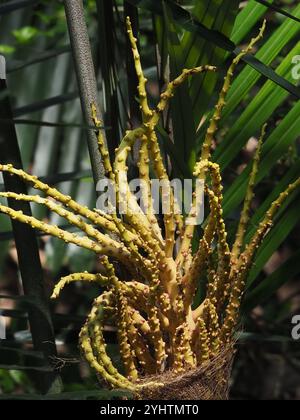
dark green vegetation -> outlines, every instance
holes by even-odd
[[[149,89],[154,101],[160,88],[165,84],[169,64],[172,79],[184,68],[204,64],[218,65],[218,73],[198,77],[181,87],[160,127],[160,143],[170,158],[173,175],[188,178],[202,143],[206,117],[214,104],[221,81],[236,45],[244,45],[257,30],[264,16],[268,21],[267,32],[254,59],[246,58],[229,93],[213,158],[221,165],[225,187],[225,212],[228,228],[235,232],[239,207],[243,200],[251,167],[250,162],[261,126],[269,120],[268,134],[264,144],[256,191],[256,199],[249,235],[256,229],[265,211],[282,190],[299,176],[299,161],[297,143],[299,139],[300,115],[299,90],[296,86],[293,58],[300,54],[299,33],[300,6],[291,2],[269,2],[288,11],[289,17],[255,1],[249,1],[243,10],[239,10],[239,3],[231,0],[164,2],[139,1],[121,2],[101,0],[85,2],[102,100],[108,141],[113,151],[129,121],[133,127],[141,118],[133,88],[137,85],[124,30],[124,6],[138,30],[143,62],[150,82]],[[56,185],[65,193],[74,196],[78,201],[93,207],[95,198],[82,120],[64,15],[63,6],[49,6],[49,2],[28,1],[27,7],[13,11],[13,2],[0,5],[1,23],[0,47],[8,61],[8,81],[23,164],[26,169]],[[296,344],[290,340],[292,314],[299,312],[298,258],[299,250],[299,194],[294,194],[280,211],[275,229],[266,237],[248,281],[248,292],[244,304],[245,333],[240,337],[243,342],[233,378],[233,396],[245,398],[296,398],[299,358]],[[0,386],[3,393],[38,392],[34,387],[37,370],[44,376],[51,375],[40,354],[28,349],[27,312],[32,303],[28,298],[18,297],[20,290],[10,225],[6,217],[0,216],[1,295],[12,296],[0,302],[10,322],[8,340],[0,343]],[[58,341],[59,358],[52,361],[64,380],[65,391],[73,392],[73,398],[86,398],[95,395],[96,381],[80,366],[77,348],[77,334],[94,294],[92,289],[75,288],[67,290],[59,304],[52,307],[54,324]],[[97,269],[93,255],[53,239],[40,238],[46,292],[48,297],[54,283],[62,275],[72,272]],[[42,208],[32,208],[37,217],[48,217]],[[195,16],[194,21],[179,7],[178,3]],[[130,169],[135,175],[135,155]],[[107,335],[114,347],[114,333]],[[61,224],[59,219],[51,222]]]

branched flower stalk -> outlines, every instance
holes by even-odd
[[[0,204],[0,212],[45,233],[94,252],[99,259],[103,268],[102,274],[76,273],[61,279],[55,288],[52,297],[57,298],[65,286],[73,282],[96,283],[104,291],[95,300],[91,311],[81,331],[79,341],[82,352],[89,365],[112,387],[137,392],[145,386],[160,386],[159,381],[145,383],[140,380],[150,375],[161,375],[168,371],[179,375],[187,371],[196,369],[208,363],[221,353],[223,349],[232,344],[239,322],[239,311],[248,273],[252,266],[255,254],[272,225],[277,211],[289,195],[300,186],[300,179],[295,182],[272,204],[249,243],[245,242],[259,164],[260,150],[266,131],[263,127],[234,244],[229,246],[222,207],[223,200],[221,175],[219,166],[211,161],[211,149],[235,70],[242,57],[250,52],[255,44],[264,34],[265,22],[259,33],[233,62],[228,71],[204,141],[200,158],[194,169],[194,176],[204,182],[210,210],[197,251],[193,254],[191,249],[194,227],[187,223],[187,219],[193,217],[198,203],[196,194],[190,215],[185,219],[176,210],[178,204],[170,186],[170,182],[158,142],[156,129],[162,114],[178,87],[190,77],[205,72],[216,71],[215,67],[209,65],[185,70],[177,79],[168,84],[155,109],[150,109],[146,87],[147,80],[144,75],[138,50],[129,19],[127,19],[127,28],[139,83],[138,88],[142,121],[142,126],[126,132],[116,153],[115,161],[111,163],[102,134],[101,121],[97,120],[95,104],[91,104],[91,113],[98,138],[99,149],[108,178],[115,183],[117,200],[116,207],[110,214],[86,208],[33,176],[10,165],[0,165],[0,170],[20,178],[30,184],[44,195],[20,195],[12,192],[0,193],[1,197],[41,204],[56,213],[78,229],[80,233],[71,233]],[[127,178],[127,159],[137,140],[141,142],[139,167],[140,177],[148,187],[143,198],[148,198],[146,208],[142,209],[130,190]],[[150,190],[150,171],[169,187],[170,207],[161,224],[155,215]],[[107,322],[113,323],[116,327],[124,372],[118,372],[107,353],[103,330]],[[193,306],[195,295],[205,278],[206,297],[197,308]],[[124,196],[127,207],[126,213],[121,215],[120,209],[124,204]],[[115,274],[125,271],[127,280]],[[124,270],[115,270],[119,264]]]

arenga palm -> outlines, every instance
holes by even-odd
[[[88,363],[112,387],[125,389],[147,398],[154,398],[158,395],[171,399],[204,398],[226,398],[236,330],[239,323],[239,311],[246,280],[256,252],[272,225],[276,213],[286,199],[300,184],[300,179],[290,185],[273,203],[250,240],[246,241],[245,236],[250,218],[250,209],[258,172],[260,152],[265,133],[263,129],[248,181],[248,189],[233,247],[228,242],[223,212],[222,182],[219,165],[211,160],[211,149],[226,102],[226,96],[231,85],[234,70],[240,61],[263,35],[265,23],[257,37],[235,58],[228,71],[205,136],[200,157],[194,168],[194,177],[204,182],[210,210],[203,227],[203,234],[194,253],[191,246],[194,235],[194,226],[187,223],[187,219],[195,216],[198,203],[194,201],[190,214],[185,218],[176,211],[177,202],[169,183],[169,179],[157,138],[157,126],[176,89],[188,79],[202,73],[217,71],[215,67],[207,65],[186,70],[167,86],[154,110],[150,108],[140,57],[128,18],[127,27],[139,83],[138,88],[142,122],[141,126],[126,133],[116,153],[115,161],[111,163],[102,134],[102,123],[96,117],[95,104],[91,104],[91,110],[98,138],[99,149],[108,178],[116,185],[117,207],[110,215],[97,210],[90,210],[29,174],[10,165],[0,165],[0,170],[19,177],[44,194],[45,198],[38,195],[19,195],[12,192],[1,193],[2,197],[41,204],[79,229],[83,234],[71,233],[0,204],[0,212],[64,241],[95,252],[103,267],[100,274],[76,273],[62,279],[55,288],[53,297],[58,297],[65,285],[76,281],[93,282],[106,289],[94,302],[91,312],[80,334],[80,347]],[[129,154],[138,140],[140,141],[139,176],[148,187],[144,193],[149,199],[151,171],[155,173],[156,178],[167,183],[171,206],[161,223],[155,215],[151,200],[145,200],[147,205],[143,212],[130,190],[127,179],[127,162]],[[106,322],[113,322],[117,329],[119,347],[125,372],[119,372],[113,364],[107,352],[103,333]],[[200,285],[205,287],[205,296],[197,307],[194,306],[195,295]],[[126,175],[125,190],[127,213],[121,216],[119,211],[124,199],[124,174]]]

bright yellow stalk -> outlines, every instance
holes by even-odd
[[[107,286],[109,283],[109,279],[106,277],[100,274],[92,274],[85,272],[83,273],[75,273],[65,277],[63,277],[55,287],[53,293],[51,297],[53,299],[57,299],[64,288],[67,285],[74,282],[84,281],[85,282],[94,282],[98,284],[103,287],[103,286]]]
[[[218,124],[221,118],[223,110],[226,104],[226,97],[231,85],[235,70],[237,66],[245,55],[251,52],[254,47],[263,37],[266,27],[266,22],[265,19],[259,32],[258,36],[252,39],[247,47],[241,51],[241,52],[233,61],[225,77],[223,86],[220,93],[218,101],[215,107],[215,110],[210,122],[203,144],[201,154],[199,161],[196,165],[196,167],[203,161],[209,160],[211,156],[211,149],[213,141],[218,129]],[[195,227],[191,225],[186,227],[181,246],[180,254],[188,252],[190,247],[191,241],[193,237]],[[203,172],[199,174],[200,179],[206,180]],[[193,214],[196,208],[194,203],[190,214]],[[182,264],[182,258],[178,261]]]
[[[97,341],[96,351],[94,347],[95,342],[91,338],[90,328],[95,328],[96,323],[101,321],[103,314],[102,315],[103,308],[99,305],[97,300],[96,300],[86,323],[82,329],[80,335],[80,346],[84,354],[86,359],[95,370],[98,373],[112,386],[116,388],[127,389],[132,391],[136,390],[135,386],[125,377],[120,374],[114,367],[106,352],[105,344],[102,333],[102,329],[100,327],[96,332],[97,336],[96,343]]]
[[[251,205],[254,197],[254,189],[258,172],[260,157],[260,155],[264,137],[265,137],[267,124],[265,124],[262,129],[254,159],[252,171],[249,179],[249,183],[243,208],[241,215],[240,222],[237,230],[236,239],[232,251],[232,263],[235,264],[241,252],[244,243],[244,239],[250,218]]]
[[[131,22],[128,16],[126,20],[127,27],[127,31],[131,45],[133,56],[135,62],[135,66],[139,82],[138,89],[140,100],[140,105],[143,117],[143,122],[146,123],[153,115],[153,111],[151,111],[148,104],[146,88],[147,79],[145,78],[141,64],[139,52],[137,46],[137,39],[134,37]]]
[[[19,177],[26,182],[28,182],[36,189],[43,192],[46,196],[50,197],[66,206],[71,209],[74,213],[79,215],[87,219],[91,222],[107,231],[114,233],[118,233],[118,230],[114,223],[107,218],[98,213],[91,210],[81,205],[75,201],[69,196],[64,195],[58,190],[49,186],[41,181],[35,176],[29,175],[23,170],[14,168],[12,164],[4,165],[0,164],[0,172],[5,172]],[[135,241],[135,236],[130,233],[128,233],[132,235],[132,240]]]
[[[113,256],[117,258],[126,259],[130,259],[130,254],[128,250],[121,244],[111,239],[107,236],[100,233],[97,229],[93,228],[90,224],[85,223],[84,220],[54,202],[54,201],[37,196],[33,196],[8,192],[9,193],[0,193],[0,197],[11,198],[22,201],[33,202],[39,204],[44,205],[50,210],[54,212],[68,221],[73,225],[77,227],[85,233],[90,237],[96,240],[97,244],[101,244],[103,249],[102,254]],[[44,224],[43,226],[52,226]],[[36,226],[37,230],[39,228]]]
[[[97,109],[96,104],[91,104],[91,109],[92,119],[95,125],[97,132],[98,147],[101,155],[104,168],[109,179],[113,181],[115,180],[115,177],[113,172],[111,163],[108,150],[107,149],[104,138],[102,128],[102,121],[99,120],[97,116]]]
[[[72,243],[78,246],[92,251],[97,254],[101,254],[103,255],[107,253],[107,249],[90,240],[88,237],[84,237],[78,236],[74,234],[63,230],[59,228],[40,221],[30,216],[25,215],[20,211],[16,211],[6,206],[0,205],[0,212],[7,215],[12,219],[31,226],[33,228],[41,231],[48,235],[61,239],[67,243]]]

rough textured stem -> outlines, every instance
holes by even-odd
[[[283,203],[290,195],[293,192],[300,187],[300,177],[284,191],[280,195],[277,200],[273,203],[260,224],[254,236],[240,257],[238,263],[231,274],[232,280],[232,288],[229,303],[226,310],[226,315],[222,329],[222,340],[228,342],[231,340],[238,322],[240,305],[244,292],[246,278],[254,258],[256,252],[268,231],[272,227],[275,216]]]
[[[95,73],[87,27],[85,20],[83,4],[82,0],[64,0],[64,3],[72,51],[80,95],[82,111],[84,116],[85,122],[88,126],[93,126],[93,121],[91,115],[91,105],[94,104],[97,109],[97,115],[99,120],[103,121],[98,103],[97,92],[97,86]],[[99,154],[97,138],[94,130],[89,130],[87,139],[92,168],[95,184],[105,176],[105,172],[100,154]],[[105,138],[104,132],[103,137]]]
[[[63,217],[73,225],[77,227],[85,233],[94,240],[96,240],[97,244],[103,246],[103,254],[105,251],[109,255],[114,255],[117,259],[120,255],[122,260],[123,252],[126,258],[130,258],[129,251],[126,252],[125,247],[121,244],[109,238],[108,236],[104,235],[94,228],[89,224],[85,223],[82,219],[58,205],[54,202],[50,200],[42,198],[38,196],[34,196],[18,194],[7,192],[9,193],[0,193],[0,197],[12,198],[18,201],[32,202],[44,205],[52,211]],[[48,229],[54,228],[58,232],[56,226],[47,225],[44,223],[43,225],[36,223],[36,228],[42,230],[41,227],[43,227]],[[70,237],[66,231],[65,237],[67,242]],[[62,234],[62,230],[59,230],[60,234]],[[52,229],[53,233],[55,231]],[[44,230],[46,233],[48,232]],[[121,251],[120,253],[117,251]]]
[[[262,146],[264,137],[265,137],[267,125],[264,125],[262,129],[261,135],[258,144],[254,159],[253,166],[249,180],[248,188],[246,194],[245,200],[243,208],[241,215],[240,222],[237,230],[236,239],[232,251],[232,262],[235,264],[239,256],[243,247],[246,232],[250,218],[251,205],[254,197],[254,188],[256,183],[256,179],[258,171],[261,151]]]
[[[262,38],[266,28],[266,22],[265,20],[262,26],[257,37],[253,38],[247,47],[241,51],[241,52],[233,61],[225,77],[223,86],[221,90],[217,104],[216,104],[214,113],[211,119],[202,148],[201,155],[199,161],[196,166],[204,160],[209,160],[211,156],[211,147],[215,136],[218,130],[218,125],[222,115],[222,112],[226,104],[226,97],[231,85],[235,70],[237,66],[240,62],[244,56],[251,52],[253,48]],[[188,250],[193,237],[195,226],[187,226],[185,231],[184,236],[182,243],[182,248],[185,253]],[[205,176],[204,172],[199,174],[200,179],[205,180]],[[193,213],[195,208],[195,204],[192,207],[191,213]]]
[[[109,284],[109,280],[107,277],[103,276],[100,274],[91,274],[86,272],[84,273],[75,273],[65,277],[63,277],[55,287],[52,295],[51,298],[54,299],[58,298],[61,292],[65,287],[65,286],[70,284],[71,283],[80,281],[89,282],[95,282],[99,284],[101,287],[106,286]]]
[[[12,164],[2,165],[0,163],[0,171],[4,173],[9,173],[17,176],[21,179],[32,184],[34,188],[39,190],[45,193],[45,195],[50,197],[61,203],[72,210],[74,213],[86,218],[97,226],[98,226],[110,232],[115,233],[119,232],[117,227],[113,221],[105,215],[105,217],[101,214],[96,211],[93,211],[81,205],[75,201],[69,196],[66,196],[56,189],[49,186],[41,181],[35,176],[28,174],[20,169],[14,168]],[[128,231],[128,233],[131,237],[133,241],[137,240],[137,236]]]
[[[147,96],[146,86],[147,80],[144,75],[141,63],[140,56],[137,46],[137,39],[134,37],[130,19],[131,18],[127,17],[126,22],[127,27],[127,31],[129,38],[133,54],[133,59],[134,57],[136,71],[139,83],[138,87],[138,91],[140,100],[140,108],[142,113],[143,121],[144,123],[148,122],[153,115],[153,111],[149,108]]]

